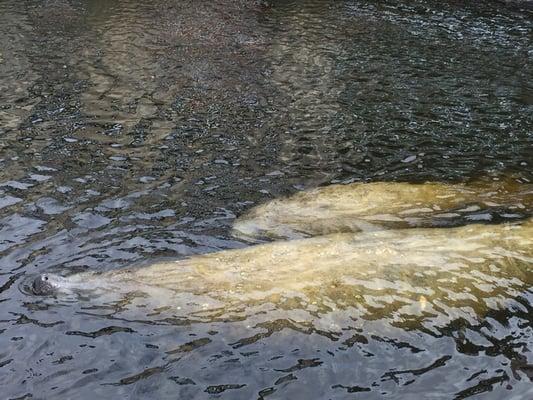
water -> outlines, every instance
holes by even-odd
[[[27,295],[19,287],[27,276],[43,272],[109,271],[136,263],[149,263],[164,257],[177,258],[249,246],[230,235],[235,218],[255,206],[305,188],[362,181],[441,182],[472,182],[510,179],[517,185],[530,184],[533,159],[532,16],[528,3],[407,1],[275,1],[268,3],[239,0],[204,2],[65,0],[21,1],[1,0],[0,5],[0,378],[4,398],[232,398],[406,398],[531,398],[532,282],[527,263],[509,280],[521,290],[504,290],[490,313],[466,320],[443,307],[434,311],[447,322],[435,330],[397,325],[388,313],[360,315],[336,292],[323,294],[328,307],[310,308],[299,291],[266,305],[223,309],[203,315],[188,315],[176,308],[153,306],[153,300],[135,292],[102,305],[87,298],[44,298]],[[497,279],[497,271],[481,276],[464,271],[466,281]],[[491,217],[501,223],[509,214],[500,210]],[[388,279],[398,291],[403,283],[396,275]]]

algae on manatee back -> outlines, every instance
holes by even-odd
[[[531,211],[533,200],[533,185],[521,184],[508,180],[474,185],[435,183],[416,184],[391,182],[357,183],[345,185],[331,185],[297,193],[291,197],[272,201],[254,208],[237,220],[234,226],[234,236],[250,239],[262,238],[293,239],[339,232],[369,231],[390,228],[449,226],[456,219],[469,214],[469,219],[492,217],[482,213],[492,210],[503,210],[526,217]]]

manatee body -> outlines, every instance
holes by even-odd
[[[254,208],[237,220],[234,226],[235,236],[247,239],[276,238],[292,239],[341,232],[371,231],[386,228],[429,227],[434,226],[451,226],[455,220],[468,213],[477,215],[470,215],[467,220],[490,218],[490,215],[483,215],[483,211],[499,209],[503,209],[510,213],[526,214],[531,211],[533,200],[533,185],[520,184],[511,180],[486,182],[476,185],[433,183],[416,184],[391,182],[359,183],[344,185],[332,185],[298,193],[291,197],[283,199],[277,199]]]
[[[502,308],[508,302],[514,302],[533,285],[530,267],[533,262],[533,221],[529,220],[521,224],[484,225],[479,224],[447,229],[417,228],[402,230],[335,234],[314,238],[269,243],[236,250],[223,251],[172,262],[162,262],[140,268],[128,268],[99,274],[83,273],[56,280],[48,276],[48,280],[57,283],[55,290],[75,291],[77,287],[109,293],[116,299],[140,291],[157,300],[157,305],[180,306],[202,304],[204,308],[223,309],[278,304],[282,309],[289,298],[316,309],[352,307],[362,316],[373,318],[398,315],[419,317],[425,312],[454,317],[475,318],[491,309]]]

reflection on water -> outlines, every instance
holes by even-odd
[[[235,217],[279,197],[324,184],[369,181],[497,182],[511,177],[500,201],[513,206],[515,193],[526,193],[531,180],[532,112],[531,62],[531,11],[519,4],[418,1],[272,1],[219,0],[212,2],[115,0],[0,1],[0,375],[5,398],[154,398],[354,398],[419,398],[423,392],[438,398],[464,398],[480,394],[486,398],[531,398],[531,259],[514,260],[522,247],[515,241],[495,244],[487,251],[497,257],[488,265],[478,253],[430,253],[454,261],[431,278],[429,269],[420,275],[382,263],[377,276],[347,280],[345,275],[328,285],[282,291],[282,282],[296,282],[298,276],[280,277],[280,291],[265,300],[218,309],[199,299],[176,306],[134,290],[119,299],[112,292],[95,299],[90,290],[72,297],[40,298],[18,291],[25,278],[45,271],[66,274],[114,270],[136,262],[149,263],[158,257],[180,258],[250,245],[230,236]],[[303,264],[316,253],[315,238],[289,266],[301,265],[303,282],[313,281]],[[518,219],[515,207],[491,209],[492,223]],[[469,211],[465,220],[450,220],[450,225],[472,222],[478,211]],[[531,215],[530,202],[524,201],[519,218]],[[208,258],[207,268],[218,268],[217,258]],[[251,249],[243,252],[259,262],[260,257]],[[402,235],[391,231],[366,235]],[[315,258],[333,260],[325,252]]]
[[[31,46],[30,38],[31,28],[27,16],[15,8],[1,7],[0,24],[3,28],[2,32],[3,38],[0,44],[0,74],[2,78],[0,82],[0,90],[2,94],[2,105],[0,109],[0,119],[2,123],[0,127],[0,132],[4,137],[6,130],[16,128],[30,113],[33,106],[41,100],[30,95],[30,87],[38,78],[37,72],[33,69],[30,61],[24,51]]]

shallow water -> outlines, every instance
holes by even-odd
[[[490,2],[420,1],[275,1],[270,4],[233,0],[211,2],[104,0],[0,1],[0,382],[5,398],[216,398],[403,398],[532,398],[532,292],[528,264],[522,265],[522,276],[506,277],[522,288],[518,292],[502,291],[494,312],[469,321],[445,308],[431,307],[446,322],[438,331],[400,327],[386,313],[379,318],[357,313],[353,306],[341,308],[342,296],[329,295],[327,307],[308,312],[298,291],[263,307],[242,307],[199,316],[168,308],[155,309],[142,292],[112,299],[104,305],[85,299],[31,297],[18,289],[25,277],[48,270],[67,274],[88,270],[105,271],[167,257],[178,258],[250,245],[230,235],[234,218],[267,201],[320,185],[361,181],[446,182],[511,179],[518,185],[530,183],[533,144],[532,13],[526,6]],[[510,218],[507,209],[489,215],[494,223]],[[403,289],[401,278],[390,276],[393,289]],[[480,276],[465,271],[465,281],[481,280]],[[497,279],[488,269],[483,280]]]

